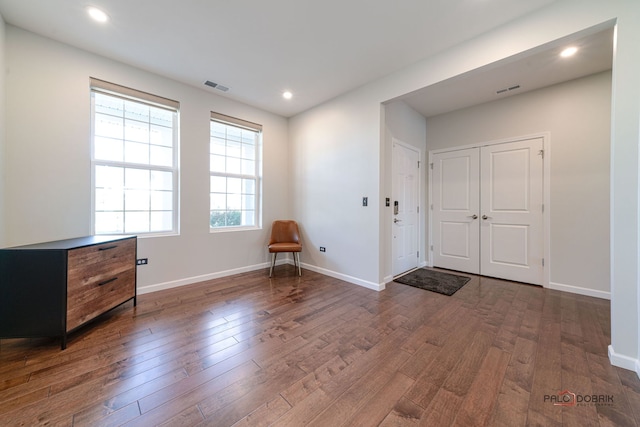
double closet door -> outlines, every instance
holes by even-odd
[[[526,140],[433,154],[432,159],[432,200],[433,264],[437,267],[534,284],[542,285],[543,266],[543,138],[534,138]]]

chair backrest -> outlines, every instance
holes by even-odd
[[[273,222],[269,244],[278,243],[300,243],[299,232],[298,226],[296,221],[290,220],[277,220]]]

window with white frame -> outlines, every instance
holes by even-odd
[[[259,227],[260,223],[260,138],[262,129],[261,125],[217,113],[212,112],[210,128],[210,230],[242,229]]]
[[[92,180],[93,228],[94,234],[170,234],[178,232],[178,102],[99,80],[91,78],[92,133]]]

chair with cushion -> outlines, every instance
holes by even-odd
[[[290,220],[275,220],[272,225],[271,235],[268,247],[269,251],[272,255],[272,259],[269,277],[272,277],[273,271],[278,253],[283,253],[292,252],[294,259],[294,265],[297,267],[299,276],[301,276],[301,272],[299,255],[302,250],[302,246],[300,243],[300,234],[296,221]]]

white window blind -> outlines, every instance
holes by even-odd
[[[178,221],[178,102],[97,79],[91,79],[92,133],[93,228],[95,234],[143,234],[176,233]]]
[[[210,229],[217,230],[242,229],[260,227],[260,172],[261,168],[260,151],[260,138],[262,129],[261,125],[221,114],[212,112],[210,128]]]

